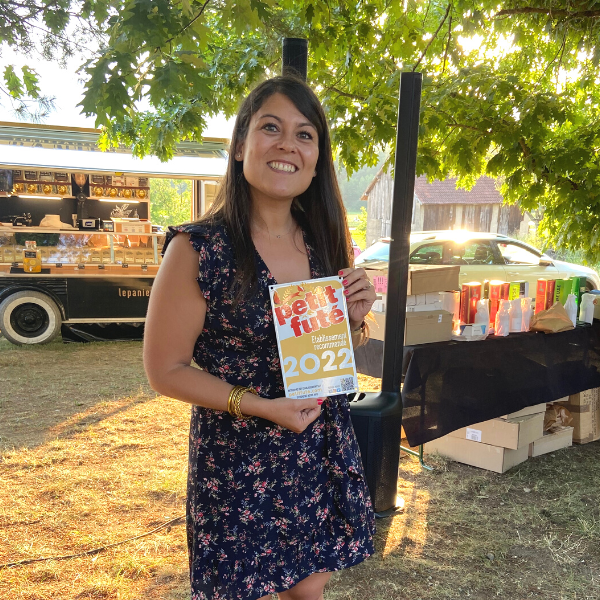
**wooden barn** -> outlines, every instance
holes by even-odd
[[[416,179],[414,193],[412,231],[422,231],[456,229],[497,233],[509,235],[519,230],[522,219],[522,212],[518,206],[504,205],[502,197],[496,186],[496,180],[485,176],[479,178],[473,188],[469,191],[456,187],[456,178],[429,183],[424,175]],[[390,235],[390,227],[393,180],[389,173],[380,170],[360,199],[367,202],[368,215],[366,241],[367,247],[379,239]]]

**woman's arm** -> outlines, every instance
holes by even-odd
[[[191,366],[195,342],[203,329],[207,305],[196,280],[199,269],[198,262],[199,256],[189,242],[189,236],[179,233],[170,243],[153,285],[150,297],[144,335],[144,365],[151,387],[160,394],[212,409],[227,411],[227,401],[233,386],[215,376]],[[302,431],[321,414],[317,399],[300,400],[288,399],[278,399],[277,403],[246,392],[242,399],[241,408],[243,414],[265,418],[294,431]]]

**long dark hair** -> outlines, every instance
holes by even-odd
[[[227,227],[234,250],[237,265],[234,286],[236,303],[255,292],[257,281],[255,250],[251,235],[251,199],[249,186],[243,174],[243,165],[231,156],[246,139],[251,119],[269,97],[278,93],[286,96],[317,130],[319,142],[319,156],[316,168],[317,174],[312,180],[307,190],[293,200],[291,209],[292,215],[313,241],[315,249],[327,275],[334,275],[351,264],[352,246],[345,211],[334,168],[329,131],[324,111],[316,95],[302,80],[292,76],[282,76],[266,80],[255,88],[243,102],[236,119],[230,146],[230,157],[226,173],[213,204],[207,214],[201,218],[200,222],[222,223]]]

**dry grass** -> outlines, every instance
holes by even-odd
[[[0,432],[3,449],[0,467],[0,563],[81,552],[137,536],[183,513],[189,408],[182,403],[154,396],[143,379],[140,343],[15,348],[0,340]],[[597,495],[600,473],[600,445],[595,443],[531,460],[501,476],[436,458],[429,459],[436,470],[426,473],[412,457],[400,460],[399,493],[407,504],[404,512],[377,522],[376,555],[357,567],[334,575],[325,595],[326,600],[510,599],[532,598],[582,600],[600,598],[600,510]],[[188,594],[184,525],[180,524],[96,555],[62,561],[48,561],[0,570],[0,598],[10,600],[150,599],[184,600]],[[377,390],[380,380],[361,377],[361,389]]]

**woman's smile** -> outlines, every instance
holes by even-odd
[[[290,163],[286,162],[272,161],[274,162],[267,163],[270,168],[276,171],[282,172],[293,173],[297,171],[298,169],[296,166]]]

